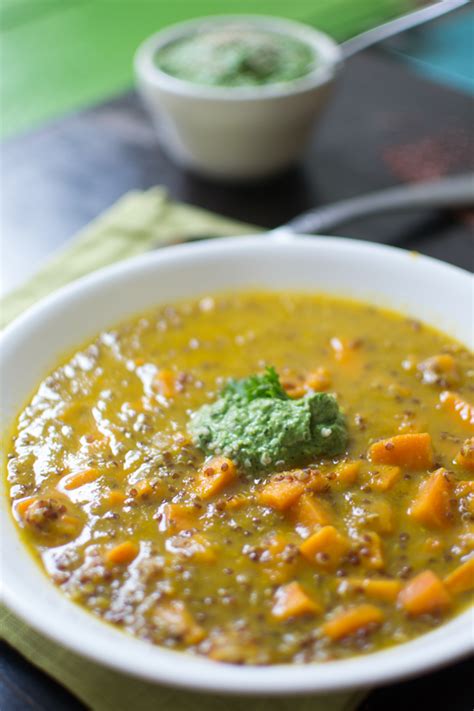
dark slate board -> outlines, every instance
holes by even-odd
[[[423,80],[386,55],[373,50],[351,60],[341,78],[336,96],[302,164],[286,174],[265,184],[237,187],[208,182],[181,171],[159,152],[156,138],[133,92],[59,121],[33,133],[13,139],[3,146],[3,199],[1,248],[5,286],[16,284],[33,272],[42,259],[128,190],[164,183],[173,197],[245,221],[272,228],[310,207],[396,184],[400,181],[474,169],[472,133],[473,106],[471,98]],[[472,214],[421,213],[380,218],[346,225],[337,232],[351,237],[394,243],[470,269],[474,266],[474,242],[469,225],[473,224]],[[472,667],[465,661],[443,671],[372,692],[362,707],[363,711],[397,711],[404,706],[412,708],[421,703],[428,708],[467,711],[472,708]],[[34,668],[6,645],[0,647],[0,700],[4,711],[82,709],[82,705],[46,676]]]

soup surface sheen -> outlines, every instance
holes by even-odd
[[[431,629],[468,605],[473,584],[474,451],[473,426],[474,357],[468,350],[441,333],[412,320],[370,306],[319,295],[245,292],[161,307],[103,333],[59,365],[42,383],[17,419],[9,447],[7,473],[13,513],[27,545],[57,586],[88,611],[146,641],[232,663],[258,664],[324,661],[373,651],[405,641]],[[334,393],[345,416],[349,439],[343,453],[332,459],[320,458],[291,469],[278,462],[271,470],[244,470],[218,452],[208,459],[193,442],[188,428],[192,414],[204,404],[215,402],[229,378],[241,378],[264,372],[267,366],[274,366],[287,393],[296,400],[314,392]]]

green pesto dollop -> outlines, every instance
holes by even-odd
[[[315,54],[310,46],[296,38],[272,32],[234,27],[225,27],[220,29],[199,33],[173,42],[157,51],[154,61],[161,70],[175,77],[198,84],[227,87],[252,86],[291,81],[303,76],[315,67]]]
[[[241,380],[231,380],[223,390],[219,399],[213,403],[202,406],[191,418],[188,428],[194,442],[206,455],[221,454],[230,458],[245,470],[258,472],[279,466],[284,467],[301,465],[322,457],[331,457],[342,453],[346,447],[348,438],[346,422],[334,396],[326,393],[310,393],[296,400],[289,398],[281,385],[276,371],[269,367],[265,373]]]

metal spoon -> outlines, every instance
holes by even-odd
[[[304,212],[282,225],[268,232],[273,235],[298,234],[326,234],[334,228],[355,219],[394,212],[407,211],[425,208],[430,209],[450,209],[474,207],[474,173],[465,174],[414,184],[399,186],[340,201]],[[197,235],[186,240],[191,242],[215,238],[219,235]]]
[[[294,218],[283,226],[277,228],[274,232],[317,233],[324,232],[354,219],[385,213],[424,208],[431,208],[435,209],[444,208],[448,209],[474,206],[474,172],[462,175],[449,177],[421,183],[399,186],[337,202],[326,206],[310,210]]]
[[[364,32],[346,41],[341,44],[344,59],[346,59],[358,52],[381,41],[443,15],[451,11],[464,5],[468,4],[469,0],[441,0],[438,2],[434,3],[415,11],[399,17],[374,28]]]

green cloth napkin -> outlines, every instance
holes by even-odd
[[[0,300],[0,329],[23,311],[43,297],[68,283],[95,270],[126,258],[138,255],[158,247],[177,243],[204,236],[216,237],[258,232],[260,228],[228,219],[193,206],[177,203],[169,199],[165,190],[158,186],[143,192],[134,191],[127,194],[73,238],[48,261],[27,283]]]
[[[26,308],[57,288],[85,274],[112,263],[147,251],[156,247],[178,242],[201,236],[225,236],[255,232],[258,228],[236,222],[194,207],[172,202],[162,188],[154,188],[144,192],[133,192],[128,194],[74,238],[39,270],[29,282],[0,301],[1,324],[5,325]],[[80,657],[49,640],[29,627],[4,607],[0,605],[0,636],[32,663],[64,685],[90,708],[97,711],[193,711],[197,709],[208,711],[353,711],[364,696],[363,692],[350,692],[316,697],[268,698],[229,697],[177,690],[169,687],[156,685],[125,676]]]

